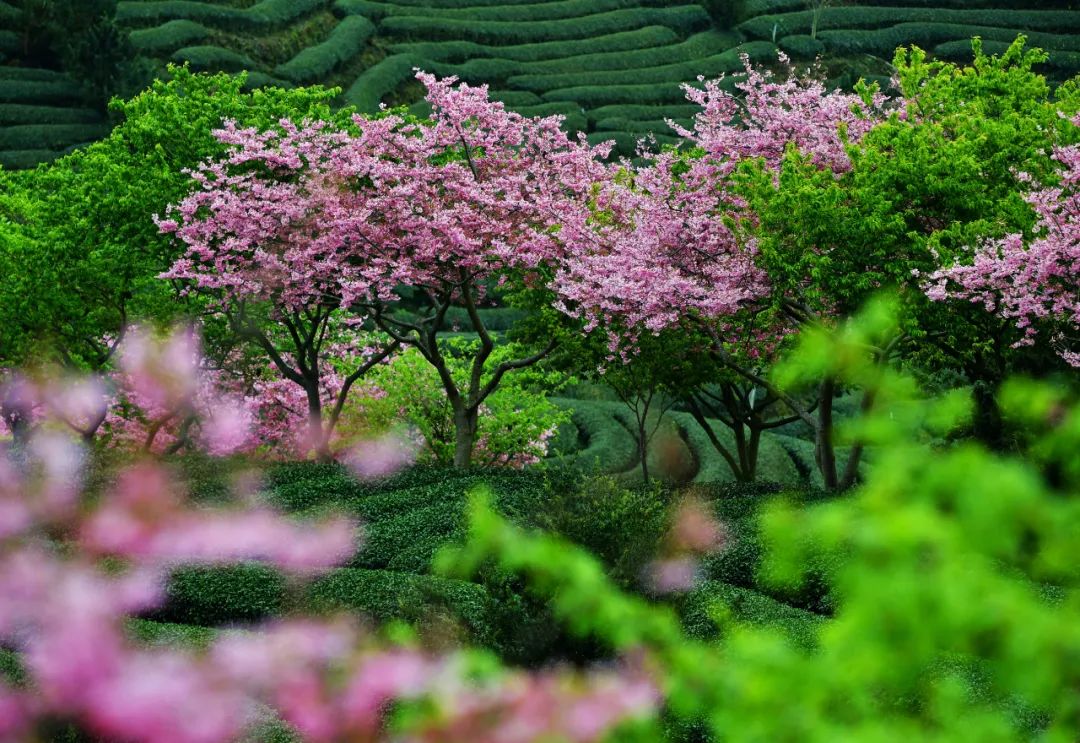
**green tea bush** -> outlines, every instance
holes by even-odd
[[[81,96],[81,91],[78,85],[70,79],[51,77],[47,79],[34,79],[29,77],[24,79],[0,77],[0,102],[7,103],[25,103],[41,105],[56,104],[66,104],[78,102]]]
[[[467,582],[399,572],[357,569],[340,569],[313,583],[306,594],[304,602],[306,607],[317,612],[331,612],[346,609],[355,611],[378,622],[401,620],[428,625],[441,611],[460,621],[468,629],[471,641],[489,646],[492,639],[492,600],[482,586]]]
[[[627,470],[634,466],[636,455],[635,443],[615,417],[619,405],[607,402],[583,400],[556,400],[557,404],[571,410],[574,423],[587,437],[587,446],[566,459],[582,467],[593,468],[605,473],[615,473]]]
[[[453,62],[465,62],[474,58],[498,58],[520,61],[558,60],[566,57],[602,53],[618,53],[643,48],[675,43],[681,38],[674,30],[662,25],[651,25],[643,28],[573,40],[516,44],[500,44],[486,45],[468,41],[422,41],[392,44],[391,50],[396,53],[410,53],[426,60]]]
[[[45,106],[22,104],[0,104],[0,125],[7,126],[22,124],[91,124],[100,122],[101,117],[100,113],[92,109]]]
[[[812,59],[824,53],[825,49],[825,45],[819,40],[808,35],[792,35],[781,38],[778,43],[780,49],[789,55],[792,59]]]
[[[375,32],[375,25],[362,16],[350,16],[343,19],[322,43],[305,48],[289,61],[277,66],[274,71],[276,75],[296,83],[313,82],[330,74],[334,69],[357,56],[364,48],[367,42]]]
[[[871,54],[889,58],[899,46],[917,45],[928,50],[941,43],[952,41],[966,45],[966,52],[970,57],[972,36],[980,36],[985,41],[1012,42],[1017,34],[1015,29],[945,23],[901,23],[887,28],[866,30],[853,29],[820,31],[819,38],[833,52],[839,54]],[[1032,32],[1027,34],[1029,43],[1047,50],[1080,50],[1080,40],[1074,35]]]
[[[705,639],[712,639],[721,635],[723,621],[735,620],[746,625],[777,630],[798,646],[809,647],[814,645],[818,631],[825,625],[825,619],[813,613],[793,607],[748,588],[715,581],[706,581],[679,601],[679,610],[688,636]]]
[[[86,143],[104,136],[110,131],[106,124],[97,124],[31,124],[8,126],[0,129],[0,150],[41,149],[61,150],[71,145]]]
[[[1020,31],[1047,31],[1057,33],[1080,30],[1080,14],[1066,11],[1004,10],[1000,9],[976,10],[839,6],[827,9],[821,16],[818,25],[819,32],[832,29],[867,28],[873,29],[904,22],[919,23],[923,22],[968,25],[994,26],[1014,30],[1014,35]],[[809,33],[812,26],[812,14],[808,11],[759,16],[740,23],[737,29],[752,38],[772,39],[775,27],[777,37]]]
[[[50,162],[61,156],[62,152],[51,150],[31,149],[33,150],[0,150],[0,167],[12,170],[33,168],[39,164]]]
[[[395,54],[385,58],[363,72],[344,93],[343,98],[347,105],[353,106],[362,113],[372,113],[378,110],[383,97],[391,93],[400,85],[414,76],[414,68],[423,66],[422,61],[412,54]]]
[[[397,516],[378,521],[366,527],[363,545],[350,566],[366,568],[384,568],[399,554],[405,551],[417,541],[430,537],[441,537],[447,543],[460,533],[465,502],[464,492],[458,501],[442,502],[408,511]]]
[[[172,61],[179,63],[189,63],[193,69],[200,71],[217,71],[236,72],[253,69],[258,66],[256,62],[246,55],[233,50],[215,46],[206,45],[185,47],[174,52],[171,57]]]
[[[244,563],[236,565],[215,567],[182,567],[173,572],[167,584],[165,605],[153,618],[188,624],[208,626],[232,622],[246,622],[255,621],[280,614],[285,605],[286,595],[286,583],[284,577],[271,567],[257,563]]]
[[[129,37],[135,48],[145,54],[156,54],[169,53],[183,47],[192,45],[207,39],[211,33],[206,27],[194,21],[183,19],[176,19],[151,28],[137,29],[130,32]]]
[[[944,59],[965,62],[970,62],[973,57],[973,53],[970,39],[942,43],[934,47],[934,55]],[[1080,52],[1055,50],[1048,52],[1048,59],[1044,64],[1052,68],[1072,72],[1080,70]],[[988,54],[1000,54],[1006,51],[1010,44],[1006,41],[983,41],[983,51]]]
[[[129,637],[139,643],[151,646],[183,646],[201,649],[208,647],[213,640],[218,636],[219,632],[209,627],[133,618],[127,621],[125,627]]]
[[[239,31],[268,30],[285,26],[319,9],[330,6],[330,0],[261,0],[248,8],[190,0],[157,0],[150,2],[139,0],[122,0],[117,4],[116,21],[135,26],[148,26],[172,20],[190,20],[234,32]]]
[[[530,91],[512,90],[493,90],[490,94],[491,98],[501,101],[508,106],[514,108],[521,106],[534,106],[542,104],[542,99],[535,93]]]
[[[419,7],[390,2],[379,2],[371,0],[335,0],[335,11],[344,14],[362,14],[376,21],[393,16],[418,16],[482,22],[521,22],[528,23],[576,18],[593,14],[617,10],[653,6],[663,7],[666,0],[556,0],[552,2],[539,2],[503,5],[448,7]]]
[[[581,39],[638,29],[645,25],[663,25],[685,35],[708,26],[709,16],[700,5],[682,5],[669,8],[643,8],[611,11],[562,20],[526,22],[475,21],[417,16],[390,16],[380,24],[380,34],[404,39],[463,40],[486,44],[520,44]]]
[[[621,104],[609,105],[593,109],[589,113],[591,119],[598,121],[614,118],[620,118],[632,121],[644,121],[668,118],[683,119],[688,119],[701,112],[701,108],[694,104],[684,103],[664,106],[660,106],[633,104]]]

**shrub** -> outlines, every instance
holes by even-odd
[[[0,150],[0,168],[12,170],[33,168],[40,164],[50,162],[61,156],[61,152],[50,150],[35,149],[31,150],[10,150],[6,151]]]
[[[970,62],[974,58],[970,39],[942,43],[934,47],[934,54],[944,59],[965,62]],[[1048,52],[1048,60],[1044,63],[1050,67],[1069,72],[1080,70],[1080,52],[1055,50]],[[986,54],[1002,54],[1007,50],[1010,44],[1004,41],[983,41],[983,49]]]
[[[569,19],[531,22],[476,21],[418,16],[394,16],[386,18],[380,25],[380,33],[401,38],[441,40],[451,39],[493,44],[519,44],[580,39],[637,29],[650,24],[664,25],[682,33],[688,33],[708,26],[709,16],[700,5],[683,5],[670,8],[643,8],[611,11]]]
[[[395,54],[385,58],[363,72],[345,92],[343,97],[347,105],[353,106],[362,113],[372,113],[378,110],[383,97],[389,94],[405,81],[412,79],[415,67],[423,67],[423,62],[411,54]]]
[[[995,26],[1017,30],[1062,32],[1080,29],[1080,14],[1066,11],[1002,10],[959,10],[955,9],[864,7],[841,6],[830,8],[821,15],[818,26],[819,30],[858,28],[876,28],[903,22],[921,22]],[[739,23],[738,30],[753,38],[771,39],[776,28],[777,37],[809,33],[812,25],[812,13],[806,11],[761,16]]]
[[[812,59],[824,53],[825,49],[825,45],[819,40],[808,35],[792,35],[781,38],[778,42],[780,49],[795,59]]]
[[[177,19],[152,28],[137,29],[130,32],[129,37],[133,45],[141,52],[151,54],[169,53],[177,49],[203,41],[212,33],[204,26],[191,20]]]
[[[816,643],[816,634],[826,620],[815,614],[790,606],[752,590],[715,581],[707,581],[678,601],[678,608],[688,636],[700,638],[713,638],[722,634],[723,620],[728,617],[750,624],[780,630],[796,643],[808,648]],[[720,627],[714,617],[721,620]]]
[[[311,82],[330,74],[335,68],[357,56],[363,49],[368,40],[375,33],[375,26],[368,19],[361,16],[348,16],[335,27],[326,40],[319,44],[304,49],[289,61],[276,67],[275,74],[296,83]]]
[[[529,91],[501,90],[495,90],[490,93],[491,98],[501,101],[509,107],[515,108],[519,106],[533,106],[542,104],[542,100],[536,93]]]
[[[429,538],[440,538],[446,543],[459,535],[463,519],[465,499],[463,494],[455,501],[447,501],[408,511],[400,515],[373,523],[366,528],[363,547],[354,559],[350,566],[369,568],[384,568],[397,556],[408,549],[417,541]]]
[[[0,150],[19,150],[40,149],[61,150],[72,145],[83,144],[105,136],[110,131],[107,124],[33,124],[10,126],[0,129]]]
[[[258,563],[245,563],[237,565],[213,567],[182,567],[173,572],[167,584],[165,605],[153,618],[188,624],[209,626],[230,622],[245,622],[254,621],[279,614],[285,606],[286,586],[284,577],[271,567]]]
[[[341,569],[313,583],[306,595],[306,604],[313,611],[353,610],[378,622],[398,619],[428,625],[441,613],[446,613],[462,622],[469,632],[471,641],[490,646],[492,638],[492,601],[482,586],[467,582],[391,571],[355,569]]]
[[[555,400],[556,403],[571,410],[573,422],[586,438],[586,446],[565,459],[582,467],[595,468],[604,473],[615,473],[627,470],[634,466],[636,455],[635,445],[625,429],[614,416],[619,406],[608,402],[581,400]]]
[[[247,8],[189,0],[157,0],[153,2],[145,2],[137,0],[122,0],[117,5],[116,20],[131,25],[147,26],[173,20],[189,20],[207,24],[229,31],[269,30],[287,25],[316,10],[329,6],[331,0],[262,0]]]
[[[28,104],[0,104],[0,125],[7,126],[22,124],[90,124],[100,122],[101,116],[97,111],[90,109],[32,105]]]
[[[218,632],[208,627],[155,621],[135,618],[129,620],[126,624],[126,630],[131,638],[146,645],[183,646],[202,649],[208,647],[217,636]]]
[[[201,71],[217,71],[236,72],[253,69],[258,66],[256,62],[246,55],[232,50],[210,45],[186,47],[178,50],[172,54],[171,58],[174,62],[183,63],[189,63],[193,69]]]
[[[598,13],[652,5],[663,7],[665,0],[558,0],[554,2],[539,2],[499,5],[472,6],[471,4],[451,7],[418,7],[389,2],[374,2],[370,0],[336,0],[335,11],[346,14],[362,14],[379,22],[388,17],[405,16],[434,18],[480,22],[504,22],[527,23],[578,18]]]
[[[673,131],[665,119],[647,120],[634,120],[623,118],[607,118],[602,120],[598,120],[595,127],[596,131],[619,131],[639,133],[643,135],[652,132],[667,135],[673,135]],[[683,119],[676,122],[685,128],[693,128],[693,119]]]
[[[887,28],[866,30],[854,29],[823,31],[819,33],[819,39],[825,43],[831,51],[840,54],[871,54],[890,58],[897,47],[915,45],[930,49],[938,44],[949,41],[963,42],[966,46],[966,52],[970,57],[972,36],[980,36],[986,41],[1012,42],[1017,34],[1016,30],[978,25],[967,25],[948,23],[901,23]],[[1080,50],[1080,40],[1074,35],[1067,35],[1032,32],[1027,34],[1029,44],[1047,49]]]
[[[690,118],[701,112],[701,107],[694,104],[685,103],[664,106],[633,104],[618,104],[603,106],[590,111],[590,117],[596,121],[614,118],[620,118],[633,121],[661,120],[665,118]]]
[[[426,60],[454,62],[464,62],[474,58],[497,58],[520,61],[556,60],[573,56],[603,53],[616,53],[673,43],[679,40],[679,35],[673,29],[660,25],[654,25],[629,31],[599,35],[589,38],[547,42],[502,45],[497,44],[489,46],[468,41],[424,41],[394,44],[391,48],[395,53],[411,53]]]
[[[46,79],[35,79],[31,77],[21,78],[6,78],[0,77],[0,103],[26,103],[42,105],[49,104],[65,104],[78,101],[81,96],[81,90],[75,82],[67,78],[50,76]]]

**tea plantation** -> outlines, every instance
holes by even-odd
[[[870,0],[834,4],[815,14],[803,0],[548,0],[390,0],[122,0],[116,5],[115,23],[146,67],[160,74],[166,63],[186,63],[196,70],[249,71],[249,86],[323,84],[341,88],[340,103],[368,113],[386,105],[413,104],[414,113],[425,113],[413,68],[489,85],[494,97],[526,115],[562,114],[569,130],[585,132],[591,142],[614,140],[617,154],[633,156],[642,137],[652,136],[659,145],[678,143],[668,119],[685,125],[694,112],[679,87],[701,76],[715,77],[740,71],[742,54],[757,62],[771,62],[781,50],[800,63],[820,57],[835,83],[848,87],[859,77],[888,82],[888,60],[897,46],[915,44],[944,59],[970,59],[970,37],[982,36],[987,52],[998,52],[1021,31],[1051,54],[1044,73],[1060,81],[1080,70],[1080,12],[1074,2],[1059,0]],[[73,70],[35,69],[24,59],[33,24],[27,17],[34,0],[0,1],[0,163],[7,168],[28,168],[105,134],[104,100],[89,99]]]

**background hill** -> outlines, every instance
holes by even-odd
[[[341,102],[371,112],[381,104],[415,103],[421,92],[411,73],[414,67],[490,85],[494,96],[525,114],[563,113],[569,129],[587,132],[590,140],[615,139],[622,154],[631,154],[639,137],[652,132],[660,143],[676,142],[663,119],[687,120],[695,110],[684,99],[679,84],[739,70],[741,53],[758,62],[773,61],[779,49],[801,62],[820,56],[835,83],[848,86],[860,76],[887,80],[892,51],[899,45],[916,44],[941,57],[960,59],[970,56],[970,37],[980,35],[991,52],[1003,47],[1021,31],[1052,54],[1046,73],[1060,81],[1080,71],[1080,13],[1076,3],[1047,0],[838,0],[816,14],[805,0],[297,0],[126,0],[98,3],[113,20],[103,26],[79,19],[61,33],[71,36],[42,45],[43,6],[63,4],[41,0],[10,0],[0,4],[0,163],[7,168],[29,167],[102,135],[109,128],[103,105],[109,93],[123,88],[119,80],[103,80],[98,56],[112,44],[143,80],[163,72],[166,62],[186,62],[201,70],[250,71],[251,86],[322,84],[342,87]],[[81,46],[83,54],[64,53]]]

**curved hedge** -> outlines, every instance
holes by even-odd
[[[152,28],[137,29],[130,32],[129,37],[134,47],[142,53],[168,53],[185,46],[191,45],[204,40],[210,35],[211,31],[204,26],[191,20],[177,19]]]
[[[903,22],[960,24],[999,27],[1013,30],[1014,35],[1021,31],[1042,31],[1059,32],[1080,30],[1080,13],[1054,10],[1005,10],[1001,9],[967,10],[940,8],[906,8],[841,6],[827,9],[821,16],[818,25],[819,33],[826,30],[856,28],[878,28]],[[740,23],[736,29],[752,37],[767,40],[773,38],[774,26],[778,37],[809,33],[812,26],[812,14],[808,11],[760,16]]]
[[[336,68],[360,54],[367,42],[375,32],[375,25],[364,16],[348,16],[339,23],[322,43],[304,49],[291,59],[275,68],[276,75],[296,83],[307,83],[316,82],[320,77],[328,75]]]
[[[600,85],[583,85],[550,90],[541,95],[544,102],[573,101],[587,108],[624,103],[651,103],[656,105],[681,103],[686,100],[684,92],[678,84],[672,83],[667,85],[647,84]]]
[[[929,49],[944,42],[954,41],[966,43],[966,52],[971,52],[971,37],[978,36],[983,37],[985,48],[990,41],[1011,42],[1017,37],[1017,30],[977,25],[967,25],[948,23],[902,23],[890,27],[875,29],[826,30],[819,33],[819,39],[826,44],[831,51],[841,54],[853,54],[864,53],[890,58],[897,47],[915,45]],[[1080,51],[1080,37],[1074,35],[1028,32],[1028,44],[1048,50],[1061,50]]]
[[[720,633],[710,614],[717,605],[726,608],[734,619],[748,623],[782,630],[793,640],[804,646],[813,646],[817,632],[827,620],[818,615],[783,603],[750,589],[714,581],[705,581],[678,602],[678,609],[688,634],[705,639],[715,637]]]
[[[643,120],[637,120],[618,117],[612,117],[596,121],[595,131],[620,131],[646,134],[650,132],[673,136],[675,135],[665,119]],[[689,119],[675,120],[680,125],[690,130],[693,126],[693,121]]]
[[[821,40],[806,35],[796,34],[781,38],[778,43],[780,49],[794,59],[812,59],[824,53],[825,47]]]
[[[425,7],[373,0],[336,0],[334,5],[335,11],[345,14],[362,14],[377,21],[390,17],[406,16],[487,22],[521,22],[528,23],[576,18],[593,14],[625,9],[636,9],[651,5],[664,7],[667,0],[558,0],[507,5],[499,4],[481,6],[463,5],[459,7]]]
[[[209,45],[186,47],[178,50],[172,54],[171,58],[174,62],[183,63],[189,63],[193,69],[201,71],[217,71],[236,72],[254,69],[258,65],[248,56],[230,49]]]
[[[453,62],[464,62],[473,58],[492,57],[520,61],[535,61],[559,59],[572,56],[601,53],[616,53],[677,42],[680,36],[672,29],[662,25],[652,25],[633,30],[595,36],[591,38],[562,41],[504,45],[488,45],[462,40],[403,42],[392,45],[391,50],[396,53],[411,53],[426,60]]]
[[[69,78],[59,77],[44,79],[35,79],[31,77],[20,79],[0,78],[0,103],[18,103],[41,104],[69,103],[77,101],[81,98],[82,91],[78,85]]]
[[[640,104],[622,104],[608,105],[593,109],[589,113],[590,118],[595,121],[612,118],[623,118],[628,120],[641,121],[655,120],[668,117],[675,118],[690,118],[702,111],[701,107],[695,104],[684,102],[684,103],[666,106],[660,106]]]
[[[154,617],[182,623],[206,626],[232,622],[246,622],[255,621],[280,614],[286,605],[286,581],[282,575],[267,565],[251,562],[227,566],[201,567],[181,567],[174,571],[167,582],[165,604]]]
[[[614,416],[622,404],[609,402],[585,400],[552,399],[557,405],[571,410],[573,423],[583,432],[587,439],[586,447],[564,458],[586,468],[596,467],[604,473],[618,473],[631,469],[637,461],[637,452],[633,441],[626,430]]]
[[[638,29],[649,24],[663,25],[685,34],[707,27],[710,21],[708,14],[700,5],[693,4],[666,8],[646,8],[618,10],[562,20],[527,22],[483,21],[415,16],[390,16],[380,23],[380,33],[401,38],[440,40],[464,40],[485,44],[504,45],[582,39]]]
[[[540,92],[580,86],[612,86],[654,83],[677,83],[693,81],[699,75],[714,77],[743,69],[742,54],[749,55],[751,61],[770,61],[775,59],[777,50],[771,43],[759,41],[745,44],[710,57],[661,66],[622,70],[594,71],[590,70],[581,72],[514,76],[507,81],[510,85],[526,90]]]
[[[119,0],[116,11],[116,20],[124,24],[146,26],[173,20],[189,20],[207,24],[229,31],[248,30],[266,30],[287,25],[315,11],[329,6],[332,0],[262,0],[247,8],[239,8],[229,5],[191,0]]]
[[[13,170],[18,169],[30,169],[40,164],[49,162],[61,156],[63,153],[58,151],[42,149],[33,149],[29,150],[0,150],[0,168]]]
[[[101,116],[97,111],[90,109],[33,105],[28,104],[0,104],[0,126],[6,126],[24,124],[44,125],[49,124],[92,124],[101,122]]]
[[[29,124],[10,126],[0,128],[0,150],[29,150],[34,149],[61,150],[72,145],[85,143],[105,136],[110,130],[108,125],[101,123],[74,123],[70,124]]]
[[[389,94],[401,84],[414,76],[414,68],[422,67],[422,60],[410,54],[395,54],[385,58],[363,72],[344,93],[344,100],[347,105],[353,106],[361,113],[372,113],[377,111],[383,97]]]

